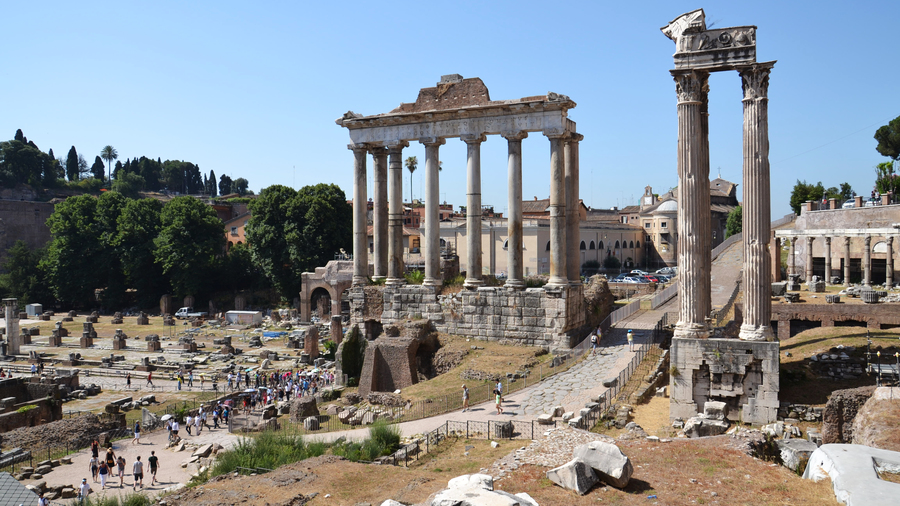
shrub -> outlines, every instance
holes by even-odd
[[[285,432],[278,432],[266,431],[254,438],[246,438],[239,440],[233,450],[221,453],[211,471],[211,477],[233,472],[239,467],[272,469],[295,462],[324,454],[325,448],[323,444],[307,444],[302,436]]]
[[[424,271],[414,270],[405,274],[405,278],[408,284],[414,284],[421,285],[424,281]]]

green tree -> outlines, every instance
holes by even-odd
[[[145,182],[144,178],[137,174],[123,171],[113,182],[112,186],[112,190],[121,194],[129,198],[139,198],[139,192],[144,188]]]
[[[249,183],[247,179],[242,177],[234,180],[232,186],[232,190],[242,196],[246,195],[248,190]]]
[[[842,201],[846,201],[851,199],[855,196],[855,192],[852,189],[851,185],[846,182],[840,184],[840,197]]]
[[[29,184],[35,186],[40,186],[44,179],[45,165],[49,163],[49,156],[44,153],[31,141],[24,142],[14,139],[9,141],[0,142],[0,183],[10,187],[19,184]]]
[[[889,161],[878,164],[875,169],[876,175],[875,188],[879,193],[884,194],[891,192],[895,195],[900,191],[900,178],[895,174],[894,163]]]
[[[117,235],[113,243],[119,255],[128,286],[136,290],[139,307],[152,307],[158,300],[160,296],[168,290],[168,285],[160,264],[155,261],[155,248],[154,239],[160,234],[160,216],[163,206],[159,200],[147,198],[137,200],[129,199],[118,218],[117,227]]]
[[[417,160],[416,156],[409,156],[405,161],[405,165],[408,170],[410,174],[410,188],[411,196],[410,203],[414,202],[413,201],[413,191],[412,178],[413,174],[417,169]]]
[[[292,261],[303,271],[311,271],[328,263],[341,248],[351,249],[352,245],[352,206],[348,204],[344,192],[335,184],[319,184],[301,188],[291,203],[290,214],[295,220],[286,232],[290,240],[299,246],[292,253]]]
[[[84,158],[82,154],[78,153],[78,160],[77,164],[78,168],[79,178],[80,179],[86,178],[90,171],[89,166],[87,162]]]
[[[79,179],[78,154],[75,147],[73,145],[68,152],[65,165],[66,171],[67,176],[69,181],[76,181]]]
[[[738,206],[728,213],[726,224],[726,230],[725,239],[733,235],[741,233],[742,229],[742,206]]]
[[[5,296],[19,299],[19,304],[37,303],[50,304],[54,301],[50,291],[45,272],[40,267],[40,262],[46,253],[45,249],[31,250],[24,241],[18,240],[7,252],[7,258],[3,265],[4,274],[0,275],[0,288]]]
[[[288,239],[287,228],[294,227],[291,204],[297,193],[294,189],[281,185],[272,185],[262,190],[258,198],[249,203],[251,217],[245,229],[247,243],[251,245],[251,254],[253,259],[278,292],[285,296],[292,296],[300,291],[301,281],[301,271],[293,267],[291,249],[296,246]]]
[[[162,266],[163,273],[168,276],[174,293],[178,296],[195,295],[199,294],[211,271],[217,255],[222,253],[225,240],[223,224],[211,207],[192,197],[177,197],[165,204],[160,214],[160,232],[154,241],[156,262]]]
[[[105,176],[105,167],[100,157],[97,156],[90,170],[94,178],[98,179],[103,181]]]
[[[103,286],[102,277],[104,267],[100,262],[102,245],[100,239],[100,230],[96,218],[97,199],[89,195],[72,196],[57,205],[47,222],[52,238],[48,246],[47,257],[40,263],[47,274],[52,289],[59,302],[71,307],[90,307],[94,298],[94,290]]]
[[[821,181],[815,185],[797,180],[791,194],[790,205],[794,213],[800,215],[801,207],[806,201],[821,201],[825,193],[825,189]]]
[[[103,307],[108,310],[122,309],[126,304],[126,279],[122,264],[122,260],[120,252],[116,246],[118,235],[118,223],[124,209],[130,199],[115,191],[104,192],[98,199],[95,212],[95,231],[98,235],[99,249],[95,262],[102,267],[100,275],[101,285],[97,287],[102,289],[100,299]]]
[[[220,176],[218,186],[219,184],[219,195],[227,195],[233,193],[233,182],[231,178],[227,175],[224,174]]]
[[[207,182],[206,191],[211,197],[215,197],[217,194],[217,185],[216,178],[215,174],[213,170],[211,170]]]
[[[113,166],[112,161],[118,159],[118,154],[116,149],[112,145],[108,145],[102,148],[100,156],[106,161],[108,166],[110,170],[109,178],[111,178],[111,170]],[[97,179],[103,179],[102,178]]]
[[[891,158],[894,160],[900,160],[900,115],[898,117],[890,121],[889,124],[881,127],[876,132],[874,137],[878,142],[876,149],[881,155]]]

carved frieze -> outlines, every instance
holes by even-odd
[[[756,63],[756,26],[744,26],[713,29],[706,29],[704,10],[700,9],[682,15],[661,29],[662,33],[672,40],[677,47],[674,56],[675,69],[702,69],[713,71],[732,70],[734,65]]]

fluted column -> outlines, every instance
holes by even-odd
[[[373,147],[369,149],[373,157],[373,217],[374,267],[373,280],[386,278],[388,267],[388,247],[389,243],[388,234],[387,154],[387,147]]]
[[[548,131],[544,133],[550,141],[551,160],[550,167],[550,203],[549,207],[550,219],[550,240],[551,244],[550,259],[550,277],[546,287],[551,288],[561,288],[568,284],[565,248],[567,243],[566,238],[566,207],[564,155],[564,131]]]
[[[575,285],[581,284],[580,267],[580,222],[579,199],[579,142],[584,139],[582,134],[571,134],[566,144],[565,151],[565,169],[567,213],[566,218],[567,256],[567,277],[570,284]]]
[[[886,276],[885,287],[890,290],[893,286],[893,278],[894,274],[893,261],[893,236],[887,236],[886,239],[886,244],[887,248],[886,255]]]
[[[871,236],[865,236],[864,240],[863,275],[863,282],[864,286],[871,286]]]
[[[743,175],[744,193],[742,225],[743,261],[744,320],[738,337],[743,340],[771,340],[773,336],[771,328],[771,283],[770,279],[771,263],[769,244],[771,234],[769,149],[767,103],[767,90],[771,65],[754,65],[740,71],[743,87]]]
[[[423,243],[423,249],[425,261],[425,269],[423,285],[428,286],[442,286],[440,263],[439,186],[439,146],[445,144],[445,139],[437,137],[419,139],[425,147],[425,172],[425,239]]]
[[[467,261],[465,287],[471,289],[484,285],[482,274],[482,224],[481,173],[480,150],[481,144],[486,139],[485,135],[465,134],[461,138],[467,145],[467,216],[466,221],[467,227],[466,231],[467,241]]]
[[[388,145],[389,156],[388,183],[390,192],[389,197],[388,222],[389,235],[388,246],[388,271],[386,285],[400,285],[405,283],[403,256],[403,218],[404,220],[402,185],[403,167],[402,150],[409,145],[407,141]]]
[[[677,239],[679,275],[679,298],[680,304],[679,319],[675,328],[675,337],[698,338],[708,337],[709,331],[706,321],[711,308],[709,263],[704,261],[710,254],[711,231],[709,230],[710,210],[709,183],[709,167],[705,164],[702,111],[706,86],[708,81],[708,73],[700,71],[671,71],[676,83],[678,119],[678,162],[679,184],[677,188],[678,213],[677,224]]]
[[[513,131],[500,134],[508,141],[508,229],[507,233],[508,239],[507,255],[508,259],[508,275],[505,287],[513,289],[521,289],[525,287],[524,274],[523,245],[522,171],[522,160],[521,141],[529,135],[523,131]]]
[[[832,269],[831,246],[831,237],[824,237],[825,245],[825,281],[826,285],[831,283]]]
[[[806,239],[806,255],[805,278],[805,282],[809,284],[812,280],[813,272],[813,251],[814,237],[808,236]]]
[[[780,265],[782,242],[781,238],[775,237],[770,241],[771,247],[770,257],[772,269],[772,282],[778,282],[783,281],[781,276]]]
[[[843,279],[843,286],[849,286],[850,282],[850,237],[846,235],[843,239],[844,243],[844,252],[843,256],[844,260]]]
[[[789,252],[789,275],[797,275],[796,268],[796,247],[797,237],[790,237]]]
[[[367,189],[366,158],[368,150],[365,145],[353,144],[347,146],[354,154],[353,218],[353,269],[352,286],[362,286],[367,284],[368,272],[367,211]]]

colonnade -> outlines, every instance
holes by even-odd
[[[354,154],[353,227],[353,286],[366,285],[368,276],[367,202],[367,154],[373,156],[373,265],[373,279],[384,279],[387,285],[404,285],[403,242],[402,152],[410,143],[403,142],[348,144]],[[564,129],[551,129],[541,131],[550,141],[550,278],[546,288],[553,289],[580,284],[579,243],[579,144],[584,136]],[[508,277],[504,287],[512,289],[524,289],[522,180],[522,142],[529,134],[524,129],[499,132],[508,144],[507,170],[508,174]],[[484,284],[482,255],[481,145],[487,137],[483,134],[459,134],[467,149],[467,273],[464,286],[472,290]],[[422,245],[425,268],[423,285],[441,287],[439,203],[439,150],[446,142],[446,137],[424,137],[417,140],[425,146],[425,188],[424,231]]]
[[[843,277],[843,286],[849,286],[850,281],[851,237],[863,237],[862,266],[862,285],[871,287],[872,281],[872,261],[873,245],[872,238],[879,235],[859,233],[854,235],[839,235],[838,239],[842,239]],[[813,249],[816,239],[822,238],[824,247],[825,271],[824,275],[826,284],[831,284],[831,279],[834,272],[832,261],[832,236],[805,235],[806,242],[805,263],[805,279],[808,283],[813,278]],[[889,287],[893,286],[894,269],[893,250],[894,235],[883,235],[886,245],[886,267],[885,271],[886,283]],[[799,236],[789,236],[789,251],[788,274],[798,275],[796,261],[796,246]]]

